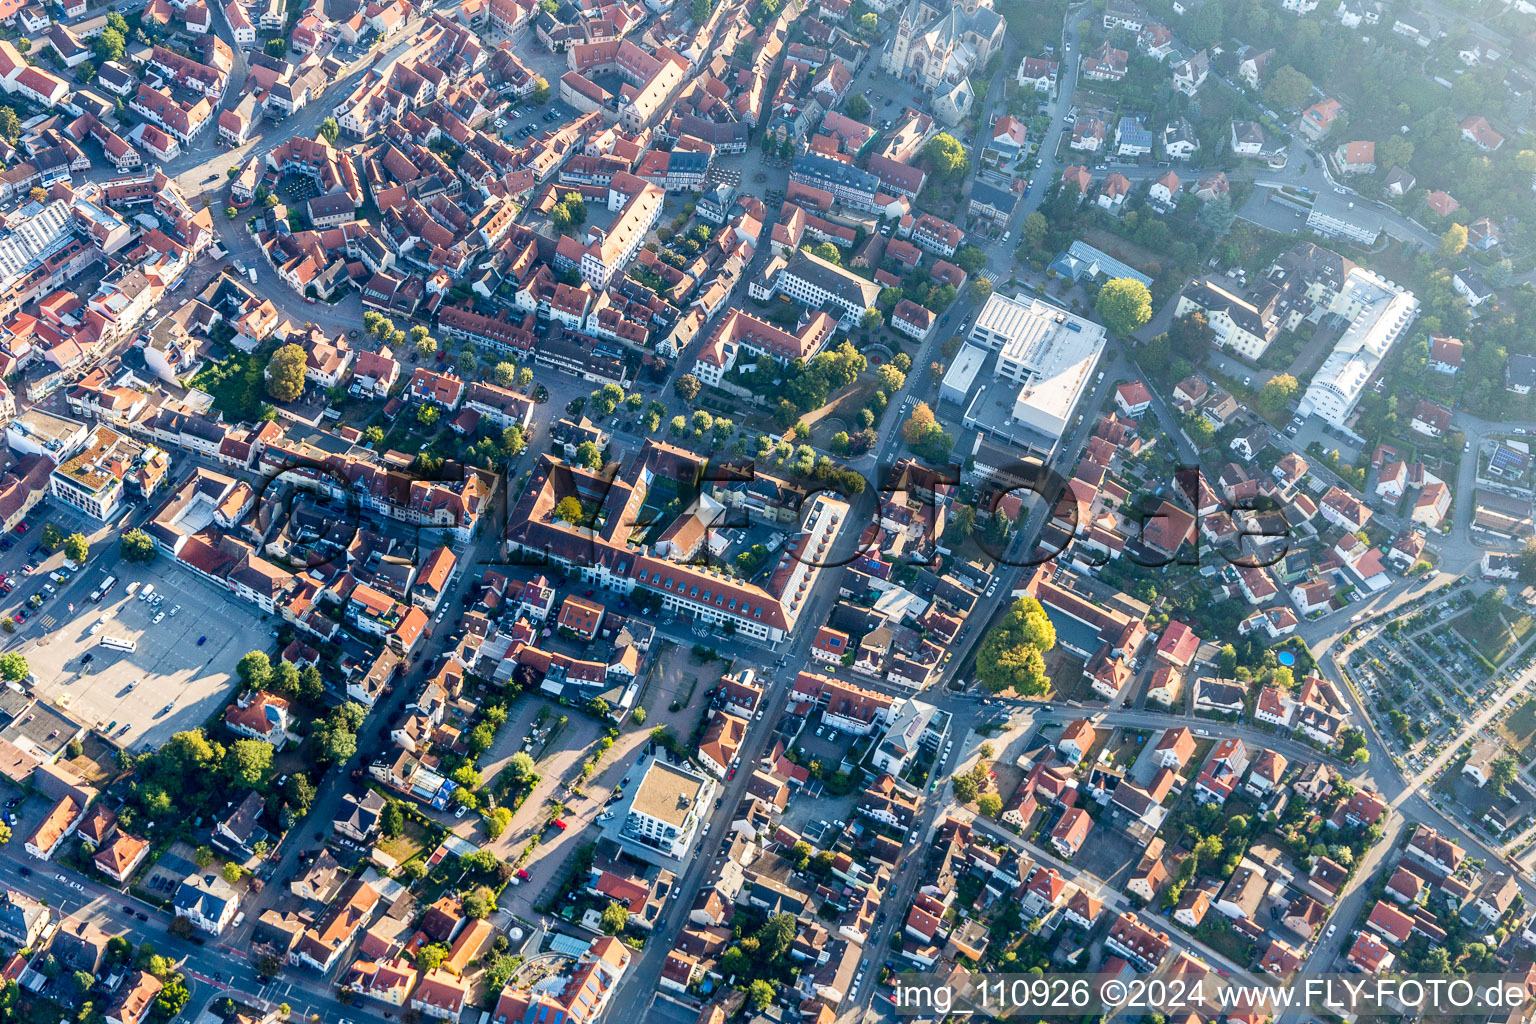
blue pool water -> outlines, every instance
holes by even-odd
[[[1295,657],[1294,653],[1287,651],[1277,653],[1277,661],[1283,666],[1289,667],[1295,663]]]

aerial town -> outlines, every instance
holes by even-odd
[[[1311,975],[1500,975],[1536,996],[1536,4],[1525,0],[297,0],[0,0],[0,1023],[833,1024],[955,1019],[933,991],[985,999],[987,978],[1033,975],[1283,985]],[[1330,1024],[1355,1017],[1246,997],[1177,1024]],[[1471,1020],[1528,1024],[1530,1003]],[[1115,1014],[1161,1024],[1173,1008]]]

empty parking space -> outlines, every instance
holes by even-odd
[[[272,627],[255,610],[161,558],[147,566],[118,565],[119,584],[99,606],[82,602],[72,618],[24,651],[37,682],[36,695],[55,702],[90,727],[109,733],[113,741],[128,747],[159,746],[175,732],[196,727],[217,710],[235,685],[234,666],[248,650],[270,648]],[[158,607],[126,592],[131,582],[152,586],[163,598]],[[108,637],[133,643],[135,650],[120,650],[102,643]],[[102,571],[92,569],[87,579],[94,586]]]

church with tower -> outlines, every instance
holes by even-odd
[[[1006,26],[1005,19],[990,6],[991,0],[955,0],[951,4],[929,0],[910,0],[899,20],[896,31],[882,58],[882,68],[887,72],[917,84],[927,92],[969,106],[969,88],[961,88],[957,97],[957,86],[984,67],[993,54],[1001,52]],[[956,112],[962,117],[969,111],[963,109]]]

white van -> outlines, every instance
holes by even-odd
[[[144,585],[137,597],[142,601],[147,601],[154,592],[154,585],[151,583]]]

